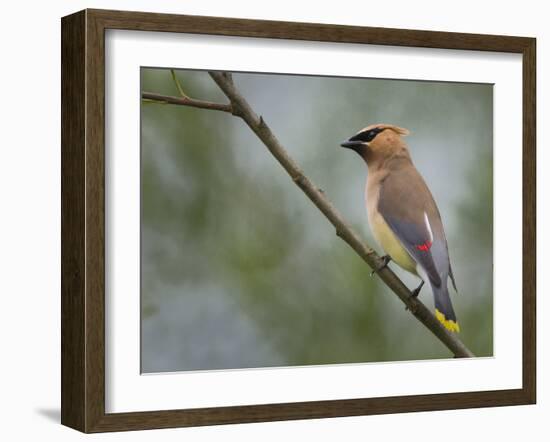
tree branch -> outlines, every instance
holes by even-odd
[[[206,101],[193,99],[186,96],[179,97],[163,95],[149,92],[142,92],[142,99],[164,104],[172,104],[181,105],[204,109],[221,111],[230,113],[234,113],[231,104],[225,104]]]
[[[383,263],[381,257],[360,238],[324,194],[303,172],[280,143],[262,117],[257,115],[234,85],[230,74],[217,72],[208,72],[230,101],[229,106],[210,102],[208,106],[196,103],[206,103],[197,100],[173,97],[159,96],[155,94],[143,93],[143,98],[152,99],[162,97],[159,101],[174,104],[185,105],[229,112],[241,118],[258,137],[287,172],[295,183],[308,197],[325,216],[336,229],[336,234],[344,241],[373,269],[379,269]],[[455,334],[448,331],[422,302],[413,296],[411,292],[392,270],[387,267],[377,273],[382,280],[399,298],[406,306],[409,311],[423,324],[457,357],[474,357],[473,353],[467,348]]]

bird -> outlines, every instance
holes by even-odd
[[[449,277],[456,293],[457,289],[450,261],[448,246],[440,213],[435,201],[424,179],[413,163],[409,149],[403,137],[409,135],[409,130],[390,124],[373,124],[362,129],[340,145],[356,152],[363,159],[367,166],[367,179],[365,193],[365,200],[369,225],[375,239],[386,255],[382,257],[383,264],[372,273],[380,271],[393,261],[403,269],[420,278],[421,282],[412,292],[413,296],[418,296],[426,280],[429,280],[433,294],[436,317],[449,332],[459,332],[460,328],[453,307],[448,288]]]

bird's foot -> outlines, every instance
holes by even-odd
[[[418,297],[419,294],[425,282],[423,279],[417,288],[416,288],[412,291],[412,295],[414,298]]]
[[[387,267],[390,261],[392,260],[390,256],[389,255],[385,255],[381,257],[383,263],[379,268],[372,271],[370,275],[371,277],[375,274]]]
[[[418,287],[411,291],[412,295],[411,297],[415,299],[417,298],[425,282],[426,281],[422,280]],[[405,310],[407,311],[409,310],[409,306],[406,305]]]

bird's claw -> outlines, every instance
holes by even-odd
[[[422,280],[418,287],[413,290],[412,293],[412,297],[417,298],[425,282],[426,281]]]
[[[424,280],[422,280],[418,287],[411,291],[411,298],[416,299],[418,296],[424,284]],[[407,305],[406,304],[405,310],[407,311],[409,310],[409,306]]]
[[[373,270],[370,274],[371,278],[375,274],[387,267],[390,261],[392,260],[390,256],[389,255],[385,255],[381,257],[383,264],[377,269]]]

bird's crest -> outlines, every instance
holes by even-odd
[[[376,128],[383,129],[389,129],[402,136],[406,136],[410,134],[409,130],[404,128],[389,124],[377,123],[379,124],[373,124],[366,127],[359,131],[359,133],[365,132]]]

